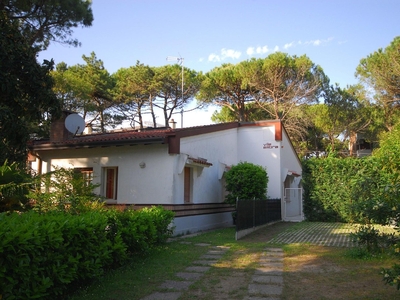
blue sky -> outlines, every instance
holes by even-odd
[[[297,56],[305,54],[316,64],[320,65],[333,83],[339,83],[341,87],[358,82],[354,74],[359,61],[380,48],[386,48],[395,37],[400,35],[400,1],[394,0],[223,0],[93,0],[94,21],[92,27],[75,29],[73,36],[83,43],[81,47],[75,48],[53,43],[47,50],[40,53],[39,60],[54,58],[55,64],[63,61],[70,65],[83,64],[82,55],[89,55],[93,50],[111,74],[121,68],[135,65],[137,60],[149,66],[161,66],[172,62],[165,61],[167,56],[180,56],[184,58],[184,66],[199,71],[206,72],[224,63],[235,63],[252,58],[263,58],[277,50]],[[210,107],[208,111],[188,113],[184,115],[184,126],[211,124],[210,115],[215,109]],[[175,119],[180,123],[180,116]]]

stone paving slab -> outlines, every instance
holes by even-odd
[[[211,254],[218,254],[222,255],[226,253],[226,250],[221,250],[217,249],[219,250],[209,250],[208,253]]]
[[[211,268],[207,266],[191,266],[186,268],[186,271],[191,272],[195,272],[202,273],[206,272]]]
[[[223,256],[219,254],[205,254],[200,257],[201,259],[210,260],[217,260],[221,258]]]
[[[195,246],[199,246],[206,247],[211,245],[207,243],[206,243],[199,243],[195,244]]]
[[[279,284],[283,284],[283,278],[282,276],[266,275],[255,275],[252,277],[252,281],[255,283],[268,283]]]
[[[274,247],[270,247],[263,249],[268,252],[266,253],[273,253],[271,252],[278,253],[282,253],[283,255],[283,249]]]
[[[182,293],[180,292],[168,292],[164,293],[158,292],[156,292],[142,299],[143,300],[176,300],[180,297]]]
[[[283,257],[268,257],[262,256],[259,258],[259,262],[264,264],[267,263],[283,263]]]
[[[278,252],[275,251],[271,252],[266,252],[262,254],[263,256],[270,257],[283,257],[284,255],[284,253],[282,252]]]
[[[188,289],[188,287],[194,282],[190,281],[181,281],[167,280],[162,284],[161,283],[160,288],[171,289],[177,290],[179,291]]]
[[[250,296],[246,297],[242,300],[280,300],[280,298],[274,297],[268,297],[270,296],[264,297],[259,297]]]
[[[278,269],[279,267],[279,269],[283,269],[283,263],[281,262],[264,262],[260,261],[259,266],[262,267]]]
[[[217,263],[217,261],[215,260],[196,260],[198,261],[194,261],[193,264],[198,265],[212,265]]]
[[[264,267],[259,267],[255,270],[255,274],[258,275],[268,275],[281,276],[283,272],[282,269],[283,268],[274,268],[263,266]]]
[[[181,278],[185,280],[194,281],[198,280],[199,279],[203,276],[203,273],[185,272],[180,272],[176,274],[176,276]]]
[[[270,284],[258,284],[252,283],[254,284],[249,284],[248,291],[249,289],[249,294],[262,295],[281,295],[282,291],[282,285]]]

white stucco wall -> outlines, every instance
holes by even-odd
[[[288,169],[287,170],[295,171],[296,173],[301,175],[302,172],[301,163],[298,158],[290,142],[288,137],[285,132],[283,132],[282,151],[282,155],[285,159],[281,159],[281,166],[282,170]]]
[[[221,170],[225,165],[230,166],[237,163],[237,128],[223,131],[188,137],[181,139],[181,153],[195,158],[200,157],[207,159],[208,162],[213,164],[209,167],[204,167],[201,172],[201,168],[193,167],[193,194],[192,203],[216,203],[223,202],[224,198],[223,191],[223,182],[220,178],[220,174]],[[183,173],[181,174],[175,174],[176,178],[174,186],[176,197],[183,200]]]
[[[172,204],[174,199],[173,194],[173,179],[174,157],[168,154],[168,150],[167,145],[139,145],[137,146],[130,146],[68,150],[48,151],[41,153],[41,157],[43,161],[43,172],[47,172],[54,168],[51,166],[56,166],[68,168],[92,167],[94,175],[93,184],[101,183],[102,168],[107,167],[118,167],[118,189],[117,204],[129,203],[144,204]],[[141,162],[146,163],[144,168],[139,167]],[[100,194],[101,192],[99,187],[95,192]]]
[[[275,141],[275,126],[269,126],[267,127],[243,127],[239,129],[238,140],[238,160],[244,162],[248,162],[266,167],[267,172],[269,179],[267,192],[267,196],[271,198],[281,198],[281,168],[280,164],[281,158],[281,141]]]

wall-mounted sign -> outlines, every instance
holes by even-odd
[[[273,145],[270,143],[267,143],[263,144],[263,149],[271,149],[276,148],[276,149],[280,146],[276,145]]]

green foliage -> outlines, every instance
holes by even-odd
[[[237,121],[248,121],[248,112],[245,107],[246,103],[254,100],[254,92],[250,85],[246,73],[250,71],[249,62],[244,61],[236,65],[230,64],[224,64],[221,66],[213,69],[205,75],[205,79],[202,83],[199,93],[196,98],[205,103],[211,103],[222,107],[226,107],[233,112]]]
[[[383,276],[383,280],[384,280],[386,284],[388,284],[392,286],[396,286],[397,290],[400,290],[400,265],[398,264],[394,264],[392,268],[387,269],[383,269],[381,273]]]
[[[48,72],[52,69],[53,63],[46,60],[41,66],[37,63],[34,49],[29,45],[19,31],[18,25],[18,21],[11,21],[2,10],[0,16],[0,76],[1,80],[0,87],[0,164],[2,164],[7,160],[10,162],[16,162],[22,165],[25,164],[27,155],[27,145],[31,134],[40,132],[40,126],[44,121],[52,116],[58,116],[61,106],[52,91],[53,82]]]
[[[35,178],[35,183],[29,194],[30,199],[34,202],[34,210],[39,212],[58,211],[66,211],[70,213],[79,213],[89,211],[95,209],[101,209],[104,205],[104,203],[100,197],[92,192],[97,186],[85,180],[81,173],[75,172],[74,169],[57,168],[55,171],[46,173]]]
[[[394,226],[399,232],[400,229],[400,124],[391,131],[382,136],[379,149],[375,151],[371,157],[361,159],[328,157],[324,159],[311,159],[303,162],[304,211],[307,219],[313,221],[338,221],[355,222],[364,224],[354,236],[360,247],[369,253],[375,253],[392,251],[396,256],[400,256],[400,243],[397,237],[391,234],[384,234],[367,224],[378,224]],[[382,271],[386,283],[399,287],[400,269],[398,265],[394,265],[392,268]]]
[[[39,50],[46,49],[51,41],[56,41],[76,46],[79,45],[78,40],[68,39],[72,33],[72,29],[80,25],[85,26],[91,26],[93,19],[91,7],[91,1],[81,0],[67,0],[63,1],[55,0],[48,0],[44,1],[40,0],[21,1],[17,0],[0,1],[0,9],[5,12],[10,19],[14,20],[18,20],[21,33],[30,46],[34,45]]]
[[[39,214],[33,211],[20,214],[0,214],[0,273],[0,299],[11,299],[60,298],[71,284],[93,278],[103,274],[106,269],[122,265],[132,255],[138,255],[165,241],[171,234],[170,224],[173,218],[174,214],[159,207],[155,207],[144,210],[119,212],[115,210],[86,212],[78,215],[61,212],[54,212],[43,214]]]
[[[400,87],[399,83],[400,75],[400,37],[395,37],[389,46],[384,49],[379,49],[361,60],[356,73],[359,79],[375,90],[375,97],[374,101],[383,109],[384,117],[382,120],[386,129],[390,131],[398,121],[398,112],[397,108],[399,104]]]
[[[384,233],[380,231],[373,226],[369,224],[368,225],[364,225],[358,228],[357,232],[353,233],[352,236],[354,240],[360,248],[365,248],[368,253],[383,253],[387,249],[395,245],[396,241],[396,237],[394,233]]]
[[[265,199],[267,194],[268,177],[266,169],[261,166],[246,162],[241,162],[236,165],[231,167],[231,168],[225,175],[226,185],[226,189],[229,193],[226,197],[226,202],[231,204],[235,204],[237,199],[246,200],[261,199]]]
[[[30,188],[32,184],[32,177],[25,170],[20,168],[16,163],[8,164],[7,161],[0,167],[0,212],[17,211],[22,211],[26,209],[29,201],[28,194]]]
[[[173,230],[169,227],[174,215],[173,212],[165,210],[161,207],[154,207],[150,208],[145,208],[141,210],[135,210],[129,209],[122,212],[111,210],[105,211],[108,218],[110,234],[118,232],[127,248],[130,253],[147,253],[155,244],[165,242],[168,237],[172,234]]]
[[[156,98],[152,104],[163,111],[164,121],[164,126],[169,127],[169,121],[175,111],[182,110],[192,100],[199,90],[203,77],[202,73],[183,67],[183,65],[173,64],[175,65],[169,65],[152,68],[154,75],[151,86],[155,93]],[[153,113],[153,119],[155,123],[155,117]],[[182,79],[183,81],[183,87],[182,84]]]

